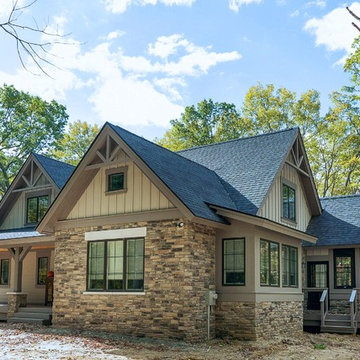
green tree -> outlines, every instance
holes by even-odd
[[[237,138],[247,133],[245,127],[242,123],[242,119],[234,104],[213,102],[211,99],[201,101],[195,107],[194,105],[186,107],[184,112],[179,119],[171,120],[171,129],[166,132],[163,138],[155,140],[157,143],[174,151],[196,146]]]
[[[37,151],[45,153],[56,146],[57,141],[62,138],[64,128],[67,122],[68,118],[65,107],[55,101],[47,102],[38,97],[25,92],[16,90],[13,86],[4,85],[0,90],[0,197],[4,193],[23,162],[30,152]]]
[[[99,129],[97,125],[91,125],[86,122],[76,121],[69,124],[69,127],[60,141],[56,149],[52,150],[52,156],[68,163],[75,165],[79,162],[95,137],[98,133]]]

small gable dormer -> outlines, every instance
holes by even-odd
[[[35,227],[39,222],[46,212],[51,203],[59,192],[61,188],[61,178],[68,178],[74,167],[61,162],[38,154],[30,154],[2,199],[0,205],[0,230],[9,230],[27,227]]]
[[[287,155],[276,176],[271,187],[260,208],[257,215],[277,222],[305,232],[312,216],[321,214],[321,209],[319,200],[304,146],[300,133],[299,133],[289,150]]]

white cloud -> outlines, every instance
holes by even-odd
[[[300,15],[300,11],[298,10],[296,10],[290,13],[290,17],[298,17]]]
[[[50,55],[45,55],[48,60],[54,61],[61,69],[45,64],[44,68],[53,77],[40,76],[36,77],[20,67],[13,75],[0,72],[0,83],[14,84],[16,88],[27,91],[40,96],[48,100],[55,99],[66,103],[69,96],[75,96],[77,91],[87,94],[89,103],[100,122],[109,121],[125,126],[147,125],[168,126],[170,119],[177,118],[184,109],[179,103],[182,99],[181,90],[187,86],[188,77],[199,76],[208,72],[210,68],[222,62],[240,59],[241,55],[235,51],[229,52],[215,52],[209,47],[196,46],[181,35],[171,35],[167,37],[160,37],[152,44],[148,46],[149,58],[142,56],[127,56],[121,48],[113,49],[112,41],[119,33],[109,34],[99,45],[84,52],[81,43],[73,39],[64,40],[69,44],[54,44],[48,50]],[[31,71],[40,73],[34,64],[29,61],[26,64]],[[172,61],[166,61],[169,54],[173,56]],[[57,23],[62,24],[58,17]],[[158,60],[151,61],[152,57]],[[165,47],[160,46],[167,43]]]
[[[150,5],[156,5],[159,3],[169,6],[178,5],[190,6],[197,0],[102,0],[105,4],[106,10],[107,10],[113,13],[124,13],[130,5],[136,5],[143,6]]]
[[[254,3],[258,4],[262,2],[262,0],[229,0],[229,8],[234,11],[237,12],[239,11],[239,8],[243,5],[248,5]]]
[[[324,45],[328,51],[343,51],[348,55],[351,51],[351,46],[354,40],[359,34],[357,30],[351,25],[352,18],[344,7],[338,7],[333,10],[321,18],[312,18],[306,22],[304,29],[315,36],[315,42],[316,46]],[[350,8],[356,13],[360,13],[360,2],[353,2]]]
[[[122,65],[125,70],[138,74],[153,73],[163,73],[170,77],[179,76],[196,76],[206,74],[211,67],[223,62],[238,60],[242,57],[237,51],[226,52],[220,53],[211,51],[211,47],[204,47],[198,46],[184,38],[182,35],[176,34],[168,36],[160,36],[154,44],[149,44],[148,50],[149,54],[161,58],[161,60],[153,62],[143,56],[139,57],[131,57],[121,54],[119,58]],[[171,55],[177,55],[176,60],[168,61],[167,57]],[[182,55],[178,54],[180,49],[186,53]]]
[[[0,11],[0,23],[4,23],[8,18],[16,2],[15,0],[1,0]],[[25,5],[25,0],[21,0],[17,1],[16,7],[19,8]]]
[[[116,30],[118,31],[113,31],[108,33],[108,34],[105,38],[105,40],[110,40],[108,41],[116,39],[124,35],[125,33],[124,31]]]
[[[322,0],[312,0],[314,1],[310,1],[305,4],[305,7],[314,7],[325,8],[327,4],[326,1]]]

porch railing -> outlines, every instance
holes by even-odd
[[[353,289],[351,293],[349,301],[350,303],[350,315],[351,325],[354,329],[355,328],[356,322],[357,313],[358,309],[357,302],[357,289]]]
[[[328,289],[324,289],[321,296],[320,301],[321,320],[321,326],[325,326],[325,319],[328,312]]]

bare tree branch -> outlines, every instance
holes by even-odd
[[[25,10],[33,6],[39,0],[31,0],[26,4],[22,6],[18,6],[18,0],[14,0],[12,7],[6,22],[0,23],[0,27],[4,32],[15,40],[17,54],[21,64],[24,69],[34,74],[28,67],[26,64],[25,57],[28,57],[40,72],[50,77],[49,73],[45,70],[45,66],[48,65],[58,68],[52,61],[48,60],[47,55],[53,55],[49,49],[52,45],[59,44],[71,44],[67,42],[58,41],[70,34],[61,34],[60,32],[51,30],[48,24],[47,24],[40,28],[34,18],[34,26],[19,23],[19,19]],[[34,35],[41,36],[38,41],[32,39]]]

